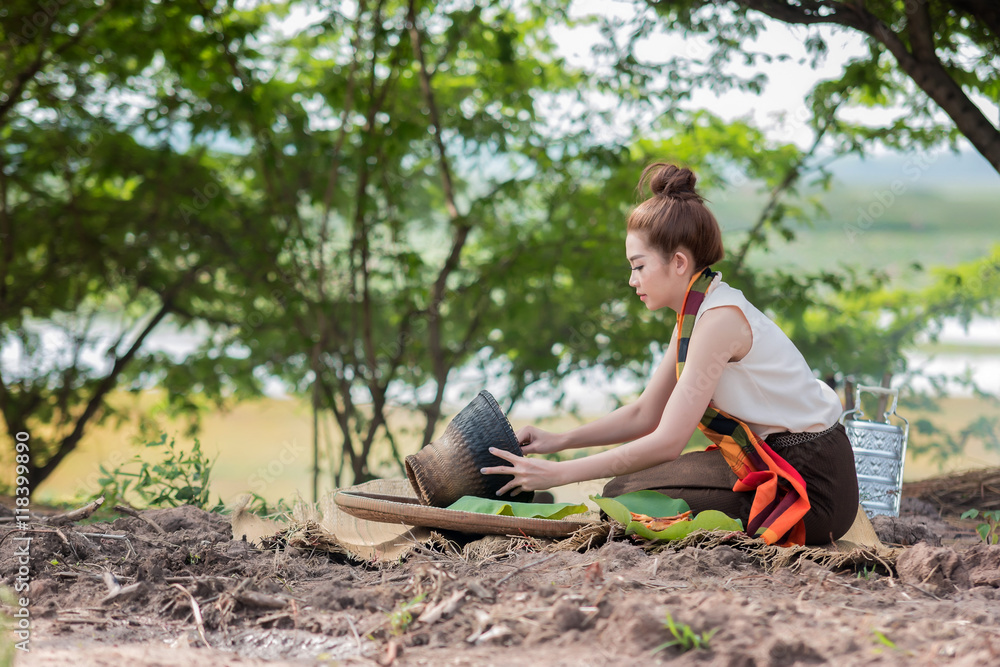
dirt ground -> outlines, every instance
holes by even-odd
[[[744,551],[727,545],[651,553],[630,539],[619,538],[582,552],[547,552],[524,540],[512,543],[510,552],[478,560],[458,557],[436,548],[423,548],[400,563],[377,567],[299,549],[260,550],[232,538],[227,518],[190,507],[142,512],[164,530],[162,534],[140,518],[124,517],[109,523],[69,524],[56,529],[38,525],[30,547],[31,652],[18,654],[18,664],[29,665],[276,665],[626,665],[663,663],[737,666],[835,663],[839,665],[1000,665],[1000,546],[985,547],[967,527],[920,500],[906,499],[901,518],[874,521],[883,541],[918,544],[905,550],[894,568],[832,571],[807,561],[771,572]],[[0,528],[0,584],[12,587],[19,568],[12,538],[21,533]],[[666,627],[667,617],[707,641],[707,648],[657,647],[674,638]]]

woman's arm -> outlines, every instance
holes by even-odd
[[[549,453],[570,449],[621,443],[650,434],[657,427],[669,398],[676,384],[676,327],[662,361],[639,398],[632,403],[621,407],[594,421],[561,434],[550,433],[529,425],[519,430],[516,435],[525,454]]]
[[[734,307],[720,307],[709,311],[699,320],[692,337],[684,372],[672,391],[658,423],[653,432],[614,449],[578,459],[559,462],[524,458],[491,448],[491,452],[513,464],[513,468],[500,466],[482,469],[484,474],[506,474],[514,477],[499,491],[498,495],[513,489],[528,491],[545,489],[570,483],[637,472],[678,457],[695,429],[714,393],[726,363],[733,359],[740,359],[749,351],[752,340],[749,326],[741,311]]]

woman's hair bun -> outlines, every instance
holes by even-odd
[[[665,162],[655,162],[645,168],[639,181],[638,192],[642,200],[630,213],[627,224],[627,232],[638,234],[665,259],[670,257],[681,248],[689,252],[696,268],[704,268],[719,261],[724,257],[721,230],[715,217],[705,204],[703,199],[695,190],[696,177],[690,169]],[[652,197],[646,197],[646,188],[652,191]]]
[[[681,199],[696,199],[701,200],[695,189],[695,185],[697,178],[690,169],[669,163],[657,162],[646,167],[640,179],[639,188],[640,194],[647,183],[653,195]]]

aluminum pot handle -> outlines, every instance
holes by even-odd
[[[861,392],[864,391],[875,394],[892,396],[892,400],[891,407],[882,415],[887,423],[889,423],[889,416],[896,414],[896,410],[898,401],[899,388],[888,388],[879,386],[857,385],[855,388],[855,410],[859,416],[865,415],[861,409]]]

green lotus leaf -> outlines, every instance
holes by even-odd
[[[567,516],[585,513],[589,508],[584,504],[560,503],[528,503],[496,500],[472,496],[464,496],[451,505],[447,509],[486,514],[509,516],[521,518],[562,519]]]
[[[743,531],[743,526],[740,520],[732,518],[720,511],[714,510],[703,510],[694,519],[678,522],[661,531],[653,531],[639,522],[630,522],[626,527],[626,534],[636,534],[647,539],[656,540],[674,540],[682,538],[696,530],[716,530]]]
[[[692,519],[678,522],[661,531],[653,531],[643,524],[632,520],[631,512],[639,513],[656,518],[674,516],[689,510],[687,503],[681,499],[674,499],[654,491],[641,491],[610,498],[595,496],[589,496],[608,516],[625,526],[625,535],[635,534],[647,539],[668,541],[682,538],[696,530],[720,530],[743,531],[742,522],[716,510],[704,510]]]
[[[630,512],[627,507],[616,500],[612,498],[606,498],[599,496],[590,496],[591,499],[610,517],[623,525],[628,525],[631,521],[631,517]]]
[[[604,498],[600,496],[593,496],[589,497],[607,514],[624,525],[632,521],[629,512],[641,514],[656,518],[674,516],[690,509],[687,503],[681,499],[675,499],[655,491],[643,490],[625,494],[611,498]]]

